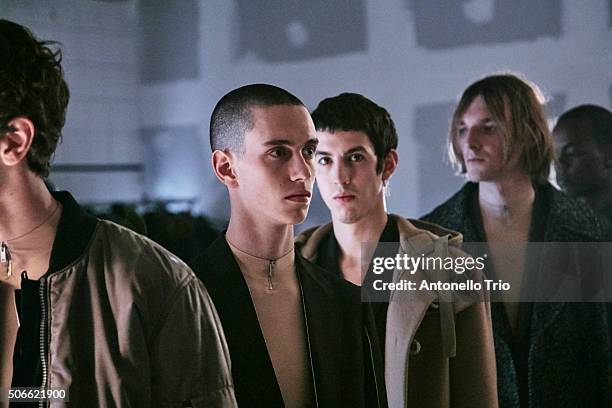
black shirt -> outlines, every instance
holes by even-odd
[[[521,405],[526,404],[529,399],[528,394],[529,387],[528,380],[528,361],[530,342],[529,336],[533,304],[528,302],[521,302],[518,311],[518,325],[515,333],[513,333],[505,306],[500,302],[493,302],[491,306],[494,331],[499,335],[504,337],[511,349],[516,367],[519,397]],[[534,185],[535,193],[529,235],[529,242],[544,242],[548,215],[549,203],[544,190]],[[479,242],[486,242],[486,235],[478,200],[478,189],[474,189],[471,195],[467,197],[466,205],[469,210],[477,231]],[[492,279],[496,279],[492,262],[486,262],[486,269]],[[538,255],[528,252],[526,257]],[[522,287],[529,288],[524,281]]]
[[[341,251],[332,229],[332,233],[320,241],[318,248],[318,254],[316,263],[324,269],[342,276],[339,260]],[[392,243],[396,243],[398,247],[388,248],[377,248],[373,257],[393,257],[397,254],[399,247],[399,232],[397,224],[391,216],[387,216],[389,217],[380,237],[379,242]],[[386,328],[386,317],[388,306],[388,302],[376,302],[370,304],[375,320],[377,334],[383,354],[384,355],[385,336]],[[372,271],[372,265],[370,265],[364,281],[373,276]],[[391,281],[392,276],[382,278],[386,281]]]
[[[12,387],[37,387],[42,385],[42,374],[40,358],[40,335],[41,307],[39,289],[40,291],[40,282],[36,280],[29,280],[25,271],[22,273],[21,286],[21,290],[15,290],[15,301],[20,325],[17,334],[13,357],[13,368]]]

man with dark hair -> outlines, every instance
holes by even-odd
[[[567,111],[559,117],[553,131],[553,135],[556,155],[555,166],[557,181],[562,190],[570,196],[585,202],[594,210],[612,221],[612,112],[603,107],[595,105],[581,105]]]
[[[283,89],[267,84],[253,84],[230,91],[217,103],[211,118],[212,165],[216,177],[228,188],[231,212],[228,230],[192,263],[193,269],[206,285],[217,309],[228,340],[237,399],[241,407],[295,407],[322,406],[379,407],[385,404],[382,378],[375,380],[373,362],[378,354],[363,324],[359,289],[302,258],[294,249],[293,228],[307,216],[314,179],[314,154],[318,140],[308,111],[298,99]]]
[[[73,406],[236,406],[224,334],[206,289],[187,266],[167,251],[146,238],[108,221],[100,220],[86,213],[67,192],[49,192],[42,178],[49,173],[49,163],[61,135],[69,94],[60,63],[60,51],[51,51],[51,43],[39,41],[24,27],[6,20],[0,20],[0,387],[4,393],[10,386],[63,389]],[[6,402],[6,393],[0,400]]]
[[[372,275],[362,270],[363,254],[362,243],[386,243],[374,256],[396,257],[405,254],[411,257],[423,256],[416,248],[434,246],[446,239],[449,256],[460,256],[461,235],[432,224],[411,220],[386,212],[385,190],[398,162],[397,146],[398,138],[394,123],[388,111],[360,94],[344,93],[321,101],[312,114],[319,141],[316,154],[316,178],[323,200],[331,212],[332,223],[307,230],[297,238],[298,247],[303,256],[327,270],[363,288],[365,294],[373,294]],[[389,405],[395,407],[493,407],[497,405],[492,332],[488,303],[478,300],[452,303],[440,302],[437,296],[420,296],[398,291],[372,304],[378,336],[385,345],[385,373]],[[472,276],[476,282],[482,277]]]
[[[544,112],[544,98],[536,85],[514,74],[490,75],[473,83],[465,89],[453,114],[448,137],[448,152],[459,173],[465,175],[468,181],[462,189],[423,218],[460,232],[467,243],[487,243],[487,272],[491,280],[507,282],[511,290],[502,294],[502,302],[492,303],[492,313],[500,407],[608,407],[612,405],[612,369],[608,319],[604,304],[556,297],[537,297],[533,303],[533,293],[546,292],[547,286],[538,284],[539,279],[552,287],[561,276],[583,277],[597,270],[575,268],[570,251],[554,252],[553,248],[569,248],[563,245],[539,245],[530,243],[607,242],[611,236],[608,225],[590,210],[556,190],[547,180],[553,156],[553,143]],[[553,253],[557,256],[549,262],[546,256]]]

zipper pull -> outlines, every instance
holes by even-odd
[[[0,262],[3,263],[7,263],[8,259],[8,252],[7,254],[8,248],[5,242],[3,240],[0,245]]]
[[[6,242],[2,241],[0,244],[0,263],[4,264],[8,264],[7,267],[6,277],[7,279],[11,277],[12,275],[12,261],[10,251],[7,246]]]
[[[269,287],[267,288],[270,290],[274,290],[272,281],[273,273],[273,269],[276,261],[275,260],[271,260],[269,261],[268,276],[268,283]]]

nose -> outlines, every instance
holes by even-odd
[[[466,135],[464,139],[465,141],[466,147],[467,147],[473,150],[477,150],[480,146],[480,137],[478,130],[474,128],[470,128],[465,130],[466,131]]]
[[[305,159],[302,155],[298,154],[293,156],[291,163],[290,176],[291,181],[307,181],[312,179],[314,172],[314,166],[312,161]]]
[[[350,176],[349,172],[345,167],[342,160],[338,160],[333,166],[333,177],[334,183],[340,185],[344,185],[349,184],[350,180]]]

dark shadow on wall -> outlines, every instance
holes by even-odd
[[[239,56],[252,52],[267,62],[286,62],[333,56],[367,50],[367,25],[364,0],[314,0],[307,2],[292,0],[237,0],[239,28]]]
[[[417,44],[425,49],[446,49],[476,44],[505,43],[517,41],[528,41],[547,36],[557,37],[561,36],[561,0],[459,0],[455,1],[439,0],[405,0],[408,8],[413,13]]]
[[[143,83],[171,82],[183,79],[197,79],[200,75],[200,70],[198,46],[200,41],[199,26],[199,13],[198,2],[194,0],[173,0],[171,1],[139,1],[140,29],[140,61],[141,79]]]

